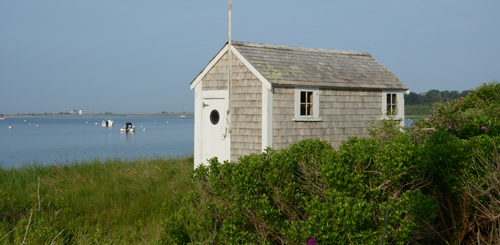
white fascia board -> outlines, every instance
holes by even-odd
[[[267,87],[267,89],[271,90],[272,86],[272,84],[259,72],[255,69],[253,65],[251,65],[249,61],[241,55],[241,53],[236,49],[232,46],[231,49],[233,53],[234,54],[235,54],[237,58],[239,58],[242,63]]]
[[[191,84],[191,90],[192,90],[200,83],[203,78],[212,68],[221,58],[227,51],[228,50],[228,46],[227,45],[222,49],[220,51],[215,57],[196,78]]]

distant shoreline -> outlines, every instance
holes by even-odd
[[[180,117],[181,115],[190,116],[194,116],[194,113],[159,113],[155,114],[84,114],[80,115],[64,114],[21,114],[18,115],[16,114],[3,114],[4,118],[11,117],[36,117],[53,116],[57,117],[62,116],[79,117],[88,116],[105,117],[122,116],[175,116]],[[428,117],[428,115],[405,115],[406,120],[407,119],[419,119],[421,116]]]
[[[156,114],[83,114],[79,115],[65,114],[16,114],[11,115],[9,114],[4,114],[2,115],[6,118],[11,117],[48,117],[46,116],[55,117],[65,116],[74,117],[80,117],[91,116],[104,117],[125,116],[173,116],[180,117],[181,115],[188,116],[194,116],[194,113],[158,113]]]

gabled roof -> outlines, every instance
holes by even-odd
[[[391,72],[375,60],[369,53],[361,52],[308,48],[285,46],[233,41],[232,46],[236,56],[242,59],[249,67],[266,84],[281,85],[290,85],[347,88],[388,89],[408,90],[409,88],[405,85]],[[221,57],[221,53],[225,53],[227,42],[226,45],[212,61]],[[192,84],[204,75],[202,71],[195,79]]]

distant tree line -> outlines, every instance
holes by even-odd
[[[451,91],[446,90],[444,91],[434,89],[427,92],[418,93],[412,92],[404,95],[405,101],[405,105],[431,105],[438,102],[440,103],[449,102],[461,97],[465,97],[469,94],[470,90],[465,90],[461,92],[455,90]]]
[[[441,103],[450,102],[456,99],[467,96],[471,90],[466,90],[459,92],[455,90],[451,91],[446,90],[444,91],[434,89],[427,92],[418,93],[412,92],[404,95],[405,101],[405,115],[409,118],[413,117],[417,118],[421,116],[425,116],[430,114],[432,106],[436,103]]]

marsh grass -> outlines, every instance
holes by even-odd
[[[193,168],[193,157],[163,158],[156,157],[132,160],[110,159],[106,160],[94,159],[89,161],[75,162],[50,166],[33,165],[15,169],[0,169],[0,240],[0,244],[21,244],[28,226],[27,244],[51,244],[52,240],[56,244],[132,244],[145,243],[154,244],[161,235],[163,221],[176,211],[175,198],[192,189],[190,174]],[[28,228],[29,217],[33,211],[33,216]]]

